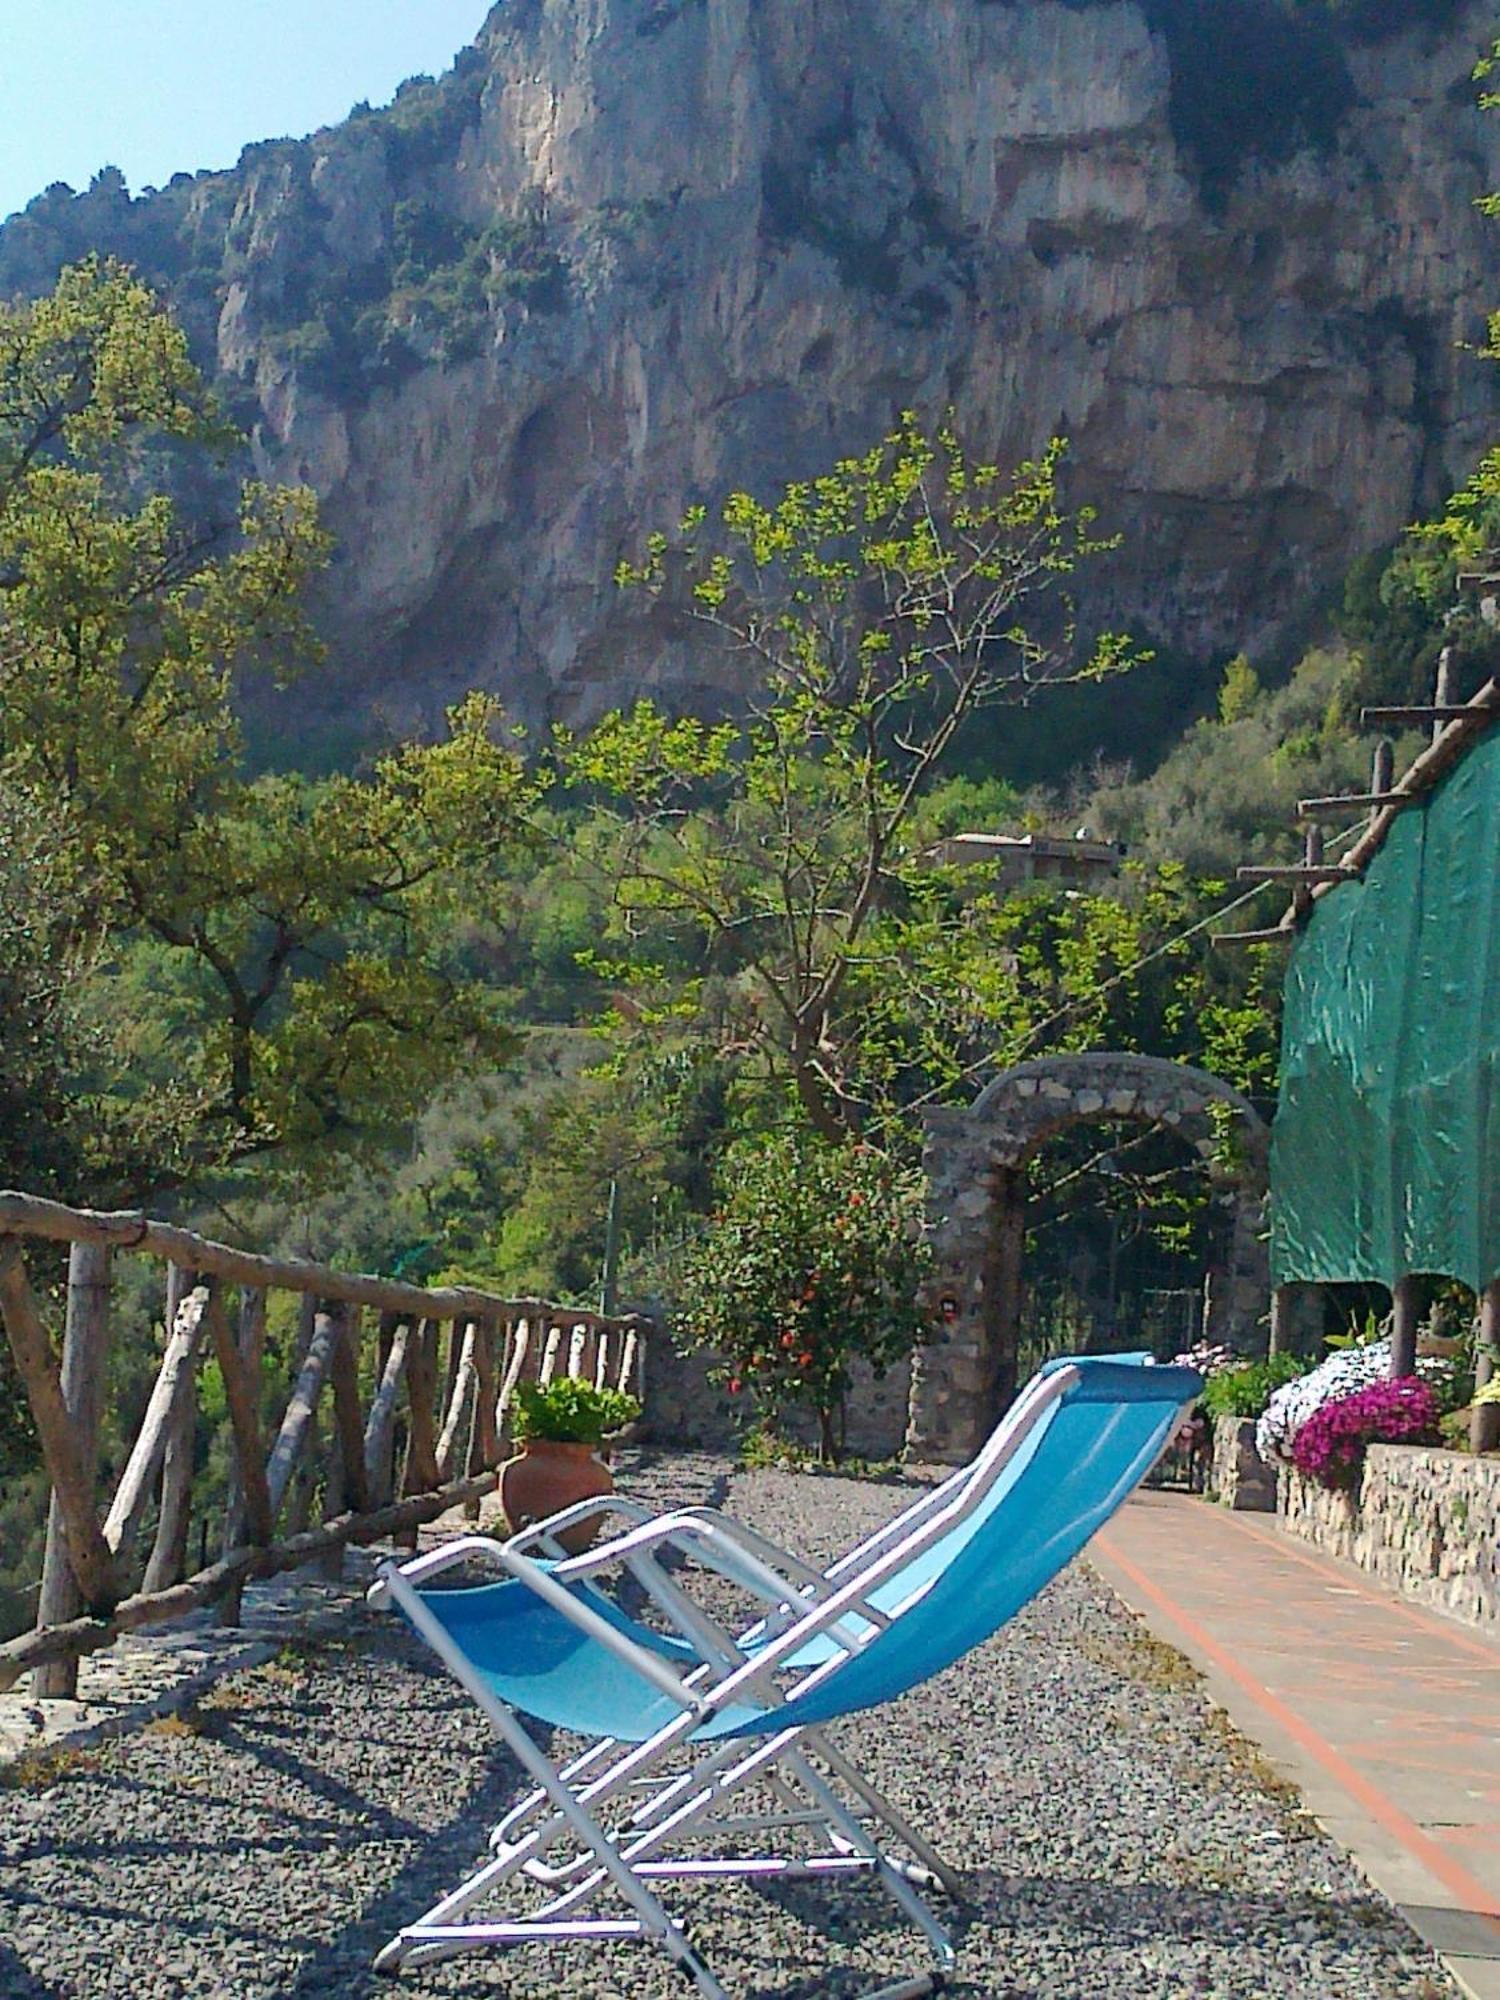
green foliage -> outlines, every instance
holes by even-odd
[[[512,1432],[518,1442],[541,1440],[599,1444],[605,1435],[621,1430],[641,1415],[641,1404],[635,1397],[617,1390],[598,1388],[578,1378],[560,1377],[545,1385],[526,1382],[516,1384],[511,1411]]]
[[[568,300],[568,264],[540,216],[503,218],[478,231],[426,199],[410,198],[396,205],[390,270],[352,289],[334,264],[332,278],[311,302],[312,315],[279,335],[279,349],[305,384],[338,401],[361,404],[377,389],[393,385],[428,362],[457,363],[482,353],[496,313],[509,302],[543,314],[561,311]]]
[[[735,1052],[741,1070],[792,1092],[808,1124],[831,1140],[850,1135],[876,1114],[884,1085],[866,1061],[869,973],[879,965],[889,986],[903,904],[944,873],[924,857],[924,799],[948,776],[957,737],[970,717],[1023,702],[1051,684],[1123,672],[1137,657],[1123,639],[1109,635],[1078,651],[1066,590],[1075,568],[1102,547],[1089,512],[1069,516],[1057,495],[1060,442],[1010,474],[971,458],[946,426],[930,439],[910,416],[882,444],[767,503],[733,493],[711,523],[705,509],[688,514],[675,544],[658,534],[620,577],[758,663],[764,691],[743,720],[716,724],[667,717],[648,702],[606,717],[585,740],[561,739],[565,774],[595,805],[594,826],[578,850],[612,886],[619,973],[634,983],[617,1025],[659,1036],[698,1027]],[[902,935],[902,943],[947,933],[928,905]],[[697,954],[692,978],[671,974],[685,948]]]
[[[1261,1415],[1274,1391],[1307,1371],[1309,1362],[1290,1355],[1278,1355],[1265,1360],[1221,1371],[1208,1380],[1201,1402],[1210,1417],[1228,1416],[1253,1419]]]
[[[1366,788],[1369,749],[1356,735],[1359,661],[1346,653],[1313,651],[1300,662],[1288,684],[1263,688],[1252,666],[1231,663],[1221,687],[1219,713],[1193,723],[1150,777],[1136,782],[1107,783],[1093,799],[1090,812],[1101,830],[1152,860],[1180,862],[1192,875],[1225,880],[1242,861],[1296,859],[1295,811],[1298,798]]]
[[[1476,470],[1437,516],[1410,529],[1393,551],[1356,564],[1347,581],[1341,625],[1350,642],[1359,649],[1359,669],[1351,685],[1351,698],[1371,702],[1418,702],[1430,699],[1439,651],[1450,646],[1465,692],[1493,673],[1500,660],[1500,644],[1475,595],[1460,586],[1461,571],[1491,568],[1500,542],[1500,447],[1485,454]]]
[[[1253,714],[1263,692],[1261,681],[1247,657],[1241,654],[1231,659],[1226,668],[1219,695],[1219,722],[1227,727]]]
[[[513,832],[532,785],[499,735],[494,705],[478,697],[452,711],[444,740],[393,750],[361,778],[245,777],[234,700],[235,671],[254,664],[285,674],[316,654],[300,595],[327,552],[310,492],[246,485],[236,526],[190,518],[150,481],[162,443],[207,450],[226,435],[178,329],[146,287],[118,266],[90,263],[67,272],[49,299],[0,309],[0,790],[6,800],[7,918],[17,953],[1,1095],[72,1101],[62,1120],[75,1156],[122,1194],[274,1148],[308,1163],[379,1137],[412,1116],[456,1065],[475,1057],[493,1064],[514,1045],[481,988],[460,976],[449,943],[456,898]],[[16,1024],[28,996],[44,996],[55,1034],[40,1068]]]
[[[917,1297],[927,1253],[920,1237],[921,1178],[866,1146],[831,1146],[817,1139],[777,1133],[733,1148],[721,1173],[721,1206],[686,1252],[676,1313],[686,1338],[725,1357],[718,1374],[734,1393],[747,1392],[761,1420],[773,1426],[785,1407],[799,1403],[818,1412],[823,1457],[837,1456],[835,1415],[848,1389],[856,1356],[881,1374],[925,1336]]]
[[[486,74],[481,60],[457,64],[452,72],[438,81],[424,75],[408,79],[398,89],[395,100],[381,122],[393,173],[400,180],[453,160],[467,131],[477,122]]]

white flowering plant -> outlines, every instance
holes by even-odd
[[[1294,1440],[1303,1425],[1320,1409],[1390,1377],[1391,1343],[1388,1335],[1342,1348],[1309,1372],[1276,1390],[1256,1426],[1256,1450],[1264,1463],[1292,1465]],[[1453,1361],[1436,1355],[1418,1359],[1417,1374],[1436,1387],[1447,1383],[1453,1373]]]

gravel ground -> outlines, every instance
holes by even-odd
[[[952,1992],[1010,2000],[1450,2000],[1454,1990],[1435,1961],[1203,1703],[1187,1665],[1147,1636],[1088,1568],[1077,1564],[999,1638],[893,1709],[841,1725],[840,1742],[969,1874],[973,1907],[952,1917],[962,1973]],[[398,1992],[368,1970],[375,1950],[471,1868],[516,1785],[516,1772],[457,1689],[394,1620],[351,1608],[346,1636],[287,1649],[275,1663],[232,1676],[185,1717],[31,1772],[0,1794],[0,2000],[285,2000]],[[922,1943],[870,1884],[686,1887],[673,1900],[719,1977],[746,2000],[849,1996],[924,1963]],[[834,1553],[911,1497],[906,1488],[770,1472],[735,1474],[713,1459],[678,1458],[633,1467],[627,1483],[666,1502],[709,1498],[809,1553]],[[463,1961],[406,1975],[407,1987],[436,1996],[679,1998],[687,1989],[658,1954],[635,1945]]]

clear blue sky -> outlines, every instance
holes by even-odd
[[[164,183],[176,172],[229,166],[248,141],[304,134],[342,118],[359,99],[382,104],[411,73],[439,73],[477,32],[489,10],[488,0],[0,0],[0,217],[10,213],[57,180],[81,189],[102,165],[118,165],[134,191]]]

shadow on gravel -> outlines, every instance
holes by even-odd
[[[66,2000],[64,1989],[52,1985],[37,1977],[0,1938],[0,1993],[8,2000]]]
[[[1163,1942],[1220,1941],[1241,1936],[1269,1945],[1302,1941],[1307,1925],[1330,1917],[1331,1913],[1377,1928],[1400,1923],[1390,1906],[1374,1896],[1340,1899],[1310,1894],[1260,1893],[1138,1880],[1130,1882],[1024,1876],[981,1870],[966,1873],[970,1902],[961,1912],[945,1906],[957,1941],[974,1928],[991,1926],[1021,1933],[1037,1924],[1051,1931],[1068,1929],[1082,1942],[1158,1944]],[[935,1898],[934,1906],[942,1915],[945,1905]]]

